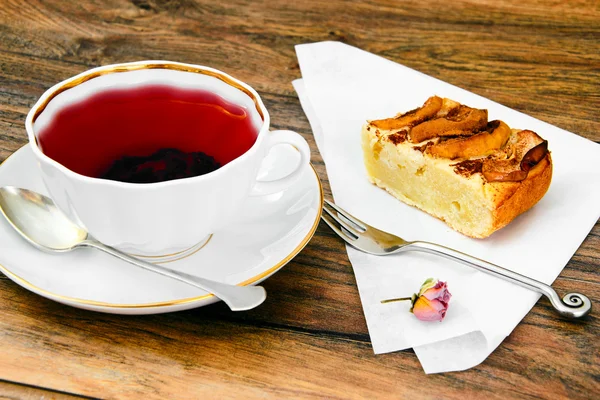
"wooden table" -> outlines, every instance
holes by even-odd
[[[150,316],[119,316],[90,312],[64,306],[30,293],[3,276],[0,280],[0,397],[24,399],[88,397],[103,398],[449,398],[592,398],[600,393],[599,341],[600,323],[595,310],[586,321],[572,322],[558,318],[543,298],[514,331],[484,363],[465,372],[425,376],[412,350],[382,355],[373,355],[352,271],[343,244],[322,224],[309,244],[287,267],[263,283],[270,295],[265,304],[247,313],[231,313],[222,303],[185,312]],[[301,131],[313,149],[313,161],[329,196],[327,175],[291,81],[301,76],[293,45],[326,40],[342,41],[406,65],[598,142],[600,138],[600,85],[600,4],[596,1],[495,0],[442,2],[430,1],[245,1],[143,0],[121,1],[0,0],[0,161],[28,142],[23,125],[26,114],[41,93],[55,83],[97,65],[145,59],[163,59],[214,66],[247,82],[258,90],[272,114],[273,127]],[[600,227],[598,223],[553,286],[561,293],[580,290],[600,305]]]

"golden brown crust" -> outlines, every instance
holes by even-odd
[[[518,182],[497,182],[489,184],[490,186],[499,185],[510,185],[510,187],[500,188],[496,188],[494,199],[496,207],[493,213],[494,224],[490,229],[489,234],[482,237],[489,236],[495,231],[509,224],[512,220],[532,207],[544,196],[549,188],[551,181],[553,169],[552,161],[550,153],[547,153],[546,157],[531,170],[525,180]]]
[[[477,239],[483,239],[488,237],[498,230],[506,226],[518,216],[533,207],[545,194],[549,188],[551,182],[553,167],[550,153],[547,153],[546,157],[537,165],[532,169],[525,180],[517,182],[496,182],[489,184],[486,193],[493,198],[493,204],[495,204],[495,208],[492,212],[492,223],[487,231],[476,234],[466,231],[459,226],[451,226],[452,228],[469,237]],[[442,216],[441,220],[448,223]]]
[[[551,182],[553,167],[550,153],[547,153],[546,157],[532,169],[525,180],[517,182],[495,182],[486,184],[486,195],[491,198],[494,206],[492,210],[492,222],[487,231],[476,234],[466,231],[457,226],[450,226],[454,229],[470,237],[478,239],[486,238],[498,230],[506,226],[518,216],[533,207],[546,193],[549,188]],[[445,222],[444,218],[439,218]]]

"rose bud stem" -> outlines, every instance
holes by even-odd
[[[412,300],[412,297],[404,297],[400,298],[395,298],[391,299],[381,300],[381,303],[389,303],[394,302],[405,301]]]

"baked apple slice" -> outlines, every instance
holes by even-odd
[[[415,126],[410,132],[410,139],[412,143],[419,143],[434,137],[449,136],[469,136],[476,132],[486,128],[488,121],[488,114],[486,109],[477,109],[461,105],[461,106],[446,115],[446,116],[429,120]]]
[[[469,158],[477,156],[486,156],[503,147],[506,143],[511,133],[509,126],[502,121],[496,120],[488,123],[486,130],[465,138],[450,139],[440,143],[431,146],[427,149],[427,153],[437,157],[452,159],[463,158]]]
[[[369,121],[370,125],[383,130],[391,130],[411,127],[435,116],[442,107],[443,103],[443,99],[437,96],[432,96],[426,101],[422,107],[416,109],[397,116],[395,117],[386,119]]]
[[[512,141],[510,145],[499,154],[490,156],[483,161],[482,169],[482,173],[488,182],[515,182],[524,180],[527,178],[529,170],[545,159],[548,152],[548,142],[544,140],[534,132],[529,130],[523,130],[516,133],[516,140]]]

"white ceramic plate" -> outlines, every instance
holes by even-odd
[[[219,301],[215,297],[201,290],[162,276],[142,270],[93,249],[81,249],[65,254],[47,254],[34,248],[14,232],[5,219],[0,216],[0,271],[19,285],[44,297],[78,308],[117,314],[153,314],[184,310],[203,306]],[[275,273],[300,252],[312,237],[318,225],[323,201],[322,189],[317,174],[311,166],[306,166],[303,176],[294,186],[283,192],[261,197],[250,197],[244,205],[241,219],[233,225],[214,233],[207,242],[191,251],[162,259],[171,268],[229,284],[246,285],[257,284]],[[47,194],[29,146],[25,146],[8,158],[0,167],[0,186],[11,185]],[[294,166],[297,160],[294,151],[279,145],[274,151],[288,153],[286,157],[277,156],[277,163],[266,162],[260,176],[275,178]]]

